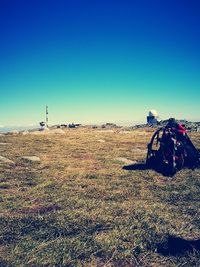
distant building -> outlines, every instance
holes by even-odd
[[[158,114],[156,110],[150,110],[148,115],[147,118],[147,123],[150,124],[157,124],[158,122]]]
[[[76,128],[80,126],[81,126],[81,124],[77,124],[71,123],[73,124],[69,124],[68,127],[71,128]]]

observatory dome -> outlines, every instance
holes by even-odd
[[[149,116],[152,117],[158,117],[158,115],[157,111],[152,109],[152,110],[149,111]]]

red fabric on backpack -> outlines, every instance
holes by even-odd
[[[187,130],[180,124],[178,124],[178,132],[183,133],[187,133]]]

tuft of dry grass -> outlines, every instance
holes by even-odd
[[[140,163],[145,161],[145,150],[153,132],[152,128],[132,131],[124,133],[119,129],[113,129],[113,131],[80,128],[78,129],[67,129],[61,134],[36,135],[32,134],[0,136],[0,142],[10,143],[10,146],[0,146],[0,155],[7,157],[15,162],[15,165],[0,164],[0,226],[0,266],[171,266],[200,266],[199,251],[195,250],[176,255],[161,255],[157,250],[159,243],[166,242],[169,236],[175,236],[187,240],[195,240],[200,239],[199,221],[200,215],[200,170],[181,170],[172,180],[151,170],[135,170],[129,171],[122,169],[123,163],[114,159],[122,157]],[[38,156],[41,160],[40,164],[23,161],[22,156]],[[194,133],[190,135],[196,146],[200,147],[200,133]]]

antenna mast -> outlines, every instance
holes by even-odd
[[[46,106],[46,127],[48,127],[48,106]]]

